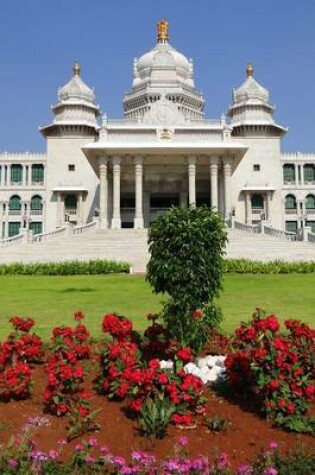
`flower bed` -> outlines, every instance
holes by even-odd
[[[228,365],[232,383],[256,384],[261,370],[266,381],[259,389],[263,390],[259,396],[234,393],[224,397],[211,388],[205,388],[200,378],[183,370],[185,364],[191,365],[195,354],[188,348],[182,348],[169,338],[168,332],[156,321],[156,317],[148,316],[151,323],[143,338],[133,331],[131,321],[111,313],[103,318],[102,328],[110,338],[93,346],[81,312],[76,312],[74,327],[62,327],[53,329],[49,351],[44,351],[35,334],[30,335],[34,322],[30,319],[12,318],[14,331],[1,346],[0,359],[2,365],[0,375],[5,380],[9,374],[10,387],[14,388],[14,395],[3,395],[3,401],[24,398],[22,402],[13,401],[0,405],[0,443],[4,444],[10,435],[21,433],[27,415],[42,418],[44,409],[47,423],[35,425],[33,438],[38,444],[37,451],[44,451],[43,459],[53,465],[61,458],[48,455],[51,450],[58,450],[58,440],[68,438],[62,452],[62,461],[71,458],[83,464],[100,464],[101,454],[92,453],[82,441],[86,433],[91,431],[98,435],[99,444],[108,444],[112,452],[127,458],[121,465],[127,471],[132,449],[152,449],[157,457],[160,473],[170,473],[165,457],[178,439],[181,427],[197,427],[186,433],[191,459],[185,458],[192,472],[194,464],[205,464],[203,469],[194,473],[205,473],[215,464],[216,456],[223,449],[229,453],[233,471],[240,462],[247,463],[251,454],[273,438],[288,446],[294,443],[294,436],[273,427],[262,418],[257,417],[261,398],[270,395],[269,390],[278,391],[279,387],[269,383],[276,379],[267,373],[271,360],[266,359],[268,354],[275,359],[279,354],[274,351],[289,352],[282,361],[287,362],[297,351],[298,359],[290,367],[290,371],[297,371],[294,382],[298,388],[302,388],[302,395],[292,386],[295,407],[297,399],[303,397],[303,404],[309,404],[313,398],[312,383],[314,367],[313,350],[314,332],[306,326],[293,321],[287,323],[288,335],[280,335],[276,318],[256,316],[251,324],[241,326],[232,347],[235,352],[228,356],[227,361],[241,363],[233,373],[233,363]],[[33,382],[23,394],[18,388],[15,372],[22,373],[22,368],[27,368],[24,381]],[[36,353],[29,354],[30,345],[25,345],[25,337],[34,338]],[[220,342],[220,352],[224,342],[231,347],[231,342],[215,335],[213,344]],[[160,359],[172,360],[172,368],[161,369]],[[312,446],[314,439],[309,436],[300,436],[305,445]],[[269,362],[256,369],[258,356]],[[289,366],[280,366],[278,375],[280,380],[281,371],[289,371]],[[220,468],[216,473],[227,473],[228,466]],[[196,456],[201,453],[207,460],[203,462]],[[307,406],[303,405],[303,415],[308,415]],[[79,443],[83,449],[74,450]],[[244,350],[246,358],[239,357]],[[173,458],[175,465],[181,462]],[[113,464],[110,470],[117,469]]]

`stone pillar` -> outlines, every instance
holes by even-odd
[[[304,186],[304,164],[302,165],[300,165],[301,175],[301,185]]]
[[[251,209],[251,196],[250,192],[246,191],[245,194],[245,202],[246,218],[245,220],[246,224],[251,224],[251,214],[252,216]]]
[[[218,169],[219,161],[218,157],[211,156],[209,161],[210,177],[210,182],[211,190],[210,188],[211,198],[211,207],[217,209],[218,209]]]
[[[23,186],[27,186],[28,185],[27,178],[27,167],[28,169],[27,165],[23,164],[22,167],[22,184]]]
[[[224,200],[225,204],[224,208],[225,212],[225,219],[227,219],[231,214],[231,174],[232,172],[231,161],[229,157],[225,157],[223,162],[224,184]]]
[[[7,165],[6,170],[6,185],[9,186],[11,185],[11,165]]]
[[[143,158],[139,156],[140,157],[135,157],[134,161],[135,169],[135,209],[134,224],[134,228],[144,228],[143,207]]]
[[[107,165],[107,158],[103,157],[99,157],[99,165],[100,187],[100,203],[99,207],[100,211],[100,229],[104,229],[108,227],[108,218],[107,214],[108,206],[108,188]]]
[[[265,216],[264,220],[267,221],[269,220],[270,206],[270,195],[268,191],[266,193],[265,210]]]
[[[298,166],[299,165],[295,164],[295,185],[298,186],[299,184],[299,179]]]
[[[114,157],[113,160],[113,216],[111,224],[111,228],[121,228],[120,202],[120,183],[121,165],[121,161],[120,157]]]
[[[61,227],[63,222],[62,215],[62,206],[61,193],[59,192],[57,192],[57,227]]]
[[[83,192],[79,192],[78,199],[78,218],[79,224],[83,225]]]
[[[188,190],[189,206],[191,206],[195,207],[196,205],[196,158],[195,156],[191,156],[187,158],[188,168]]]

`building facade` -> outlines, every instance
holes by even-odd
[[[133,78],[131,90],[123,99],[124,119],[112,120],[101,114],[93,91],[81,78],[80,66],[77,62],[73,69],[73,76],[65,86],[59,89],[57,103],[52,107],[53,121],[41,129],[47,145],[45,154],[25,154],[0,153],[0,214],[2,238],[20,234],[22,228],[32,230],[34,234],[51,231],[68,223],[74,226],[90,222],[97,217],[101,228],[146,227],[174,204],[183,206],[206,204],[218,209],[226,219],[233,216],[240,222],[255,225],[263,221],[276,228],[296,232],[306,225],[315,230],[315,154],[282,154],[281,141],[287,130],[273,119],[274,108],[270,103],[268,90],[261,86],[254,77],[253,65],[247,64],[245,81],[232,93],[232,103],[226,115],[212,121],[205,117],[203,96],[195,87],[193,61],[172,47],[169,41],[168,22],[163,20],[158,23],[157,45],[133,62]]]

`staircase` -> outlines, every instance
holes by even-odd
[[[34,262],[55,262],[69,260],[109,259],[126,261],[131,263],[133,272],[145,272],[146,264],[149,257],[147,246],[147,230],[125,229],[115,229],[101,230],[93,228],[81,234],[62,235],[36,243],[21,243],[8,247],[0,248],[0,263],[21,262],[27,263]],[[301,260],[315,260],[315,244],[306,242],[287,240],[262,234],[252,234],[236,229],[229,229],[229,240],[226,251],[227,257],[232,258],[245,258],[264,261],[280,259],[288,261]]]

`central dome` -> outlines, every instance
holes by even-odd
[[[143,119],[148,113],[150,117],[151,105],[157,102],[165,100],[177,105],[178,116],[178,120],[202,119],[204,103],[202,96],[195,88],[194,80],[193,61],[175,49],[169,42],[168,21],[162,20],[157,23],[157,43],[152,49],[145,53],[138,59],[134,59],[132,90],[124,96],[124,105],[125,117],[129,119]]]

